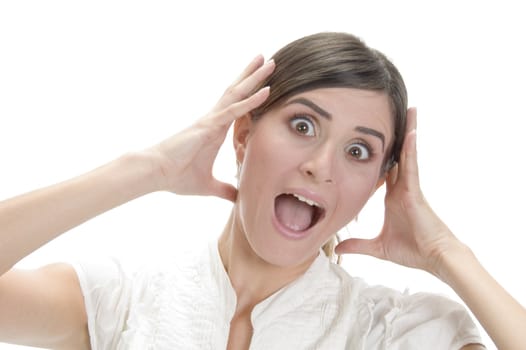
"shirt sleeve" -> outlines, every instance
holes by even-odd
[[[126,325],[126,319],[130,308],[131,292],[131,281],[117,261],[108,259],[108,260],[85,263],[76,263],[72,264],[78,276],[84,299],[88,320],[88,325],[90,337],[91,347],[94,350],[116,349],[121,335]]]
[[[448,349],[457,350],[468,344],[482,344],[478,329],[464,306],[454,301],[442,296],[426,293],[418,293],[414,294],[402,293],[385,288],[376,290],[373,300],[370,305],[371,319],[371,325],[366,348],[370,349],[377,348],[394,350],[423,349]]]

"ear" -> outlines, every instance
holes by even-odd
[[[233,137],[233,143],[236,155],[236,160],[240,165],[243,161],[245,152],[252,124],[251,114],[247,112],[247,114],[237,119],[234,124]]]

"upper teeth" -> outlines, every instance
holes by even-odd
[[[292,194],[293,196],[299,200],[308,204],[311,206],[322,207],[317,203],[300,195],[296,194]]]

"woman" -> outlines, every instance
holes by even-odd
[[[376,190],[385,183],[387,187],[384,226],[379,236],[372,240],[349,239],[336,245],[336,254],[362,253],[428,271],[450,285],[471,309],[499,348],[520,349],[526,343],[519,333],[526,325],[526,311],[485,272],[469,249],[456,238],[428,206],[419,188],[416,154],[416,110],[407,108],[406,90],[398,71],[384,56],[348,34],[324,33],[300,39],[283,48],[268,63],[258,56],[224,94],[212,111],[187,129],[143,152],[131,153],[72,180],[0,203],[0,340],[44,347],[86,349],[202,348],[255,349],[360,349],[483,348],[473,323],[459,304],[428,294],[408,296],[382,287],[370,287],[327,260],[332,255],[336,232],[354,218]],[[212,195],[234,201],[233,211],[219,239],[199,256],[185,257],[158,270],[127,277],[116,263],[58,264],[31,271],[11,270],[14,264],[40,246],[73,227],[112,208],[153,191],[171,191],[179,194]],[[232,122],[239,179],[237,189],[212,177],[212,164]]]

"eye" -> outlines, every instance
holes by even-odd
[[[308,117],[304,116],[296,116],[290,121],[290,125],[294,131],[300,134],[307,136],[315,136],[315,128],[314,124]]]
[[[354,143],[350,145],[349,145],[346,151],[351,157],[356,159],[359,160],[366,160],[370,158],[371,154],[370,147],[362,143]]]

